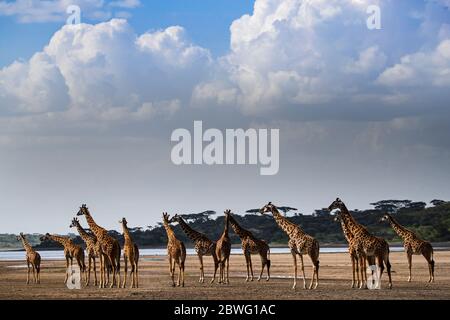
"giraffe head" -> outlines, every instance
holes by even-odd
[[[330,211],[337,209],[338,209],[342,210],[345,206],[343,202],[342,202],[340,198],[337,198],[328,208],[329,212]]]
[[[174,222],[180,222],[181,218],[182,219],[180,215],[179,214],[175,214],[169,221],[169,223]]]
[[[86,215],[90,215],[88,208],[86,204],[82,204],[82,205],[79,210],[77,214],[77,216]]]
[[[228,209],[224,211],[225,217],[229,218],[231,214],[231,210],[229,209]]]
[[[384,213],[382,217],[381,217],[379,221],[380,223],[385,222],[389,222],[391,219],[391,215],[387,213]]]
[[[43,241],[50,240],[50,235],[51,234],[47,233],[46,234],[40,237],[40,241]]]
[[[69,228],[73,228],[78,226],[76,225],[79,225],[79,221],[78,218],[74,217],[72,220],[71,224],[70,224]]]
[[[23,233],[22,232],[19,234],[20,235],[15,238],[19,241],[20,241],[25,238]]]
[[[270,202],[269,203],[260,209],[259,212],[262,214],[264,214],[268,212],[273,212],[273,208],[274,209],[277,207]]]
[[[125,217],[123,217],[120,221],[119,219],[119,224],[122,224],[122,226],[127,227],[127,221]]]
[[[162,214],[163,218],[163,222],[169,224],[171,221],[170,216],[167,212],[163,212]]]

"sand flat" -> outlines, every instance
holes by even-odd
[[[84,287],[80,290],[70,290],[64,285],[65,261],[43,261],[40,285],[26,285],[25,261],[14,261],[0,262],[0,299],[172,299],[265,299],[269,300],[284,299],[450,299],[450,251],[437,251],[435,255],[436,264],[435,283],[428,284],[428,267],[422,256],[413,256],[413,282],[407,283],[408,271],[405,254],[399,252],[391,253],[393,289],[387,290],[387,277],[384,273],[381,290],[367,290],[351,289],[351,266],[348,254],[340,253],[322,254],[320,258],[320,284],[317,290],[302,290],[303,279],[299,279],[297,291],[292,290],[292,257],[288,254],[272,254],[271,281],[262,281],[245,282],[246,269],[244,256],[232,254],[230,262],[230,285],[209,284],[212,270],[212,257],[204,257],[207,280],[204,284],[198,283],[199,270],[198,257],[189,255],[186,262],[186,284],[184,288],[172,287],[168,271],[168,259],[160,256],[147,256],[141,257],[139,289],[100,289],[92,286]],[[312,270],[309,258],[304,257],[307,280],[311,278]],[[260,265],[259,256],[253,256],[253,261],[255,276],[259,275]]]

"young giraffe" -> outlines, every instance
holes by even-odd
[[[348,248],[351,260],[352,266],[352,283],[351,288],[355,288],[355,286],[361,288],[363,287],[367,277],[366,271],[366,259],[363,248],[355,241],[355,238],[346,224],[339,214],[336,214],[333,221],[340,222],[343,233],[350,247]],[[361,281],[360,276],[359,272],[361,272]],[[356,274],[356,279],[354,278]]]
[[[218,240],[216,246],[216,255],[219,262],[219,283],[229,284],[229,261],[231,250],[231,242],[228,231],[229,229],[229,217],[231,210],[225,210],[225,223],[224,230],[221,236]]]
[[[170,221],[173,222],[173,221],[178,222],[180,226],[187,236],[194,242],[194,246],[198,256],[200,264],[200,275],[199,282],[204,283],[204,275],[203,256],[212,256],[214,263],[214,273],[213,277],[209,283],[213,283],[215,280],[218,267],[218,260],[216,254],[216,242],[212,241],[205,235],[192,229],[183,219],[182,217],[177,214],[175,214]]]
[[[96,259],[99,255],[98,252],[97,239],[94,235],[87,232],[84,229],[80,224],[79,220],[74,217],[71,223],[70,228],[76,228],[80,236],[85,243],[86,247],[87,258],[88,260],[87,277],[85,285],[89,286],[90,282],[92,265],[93,265],[94,281],[94,286],[97,286],[98,282],[97,280],[96,265]]]
[[[306,289],[306,279],[304,269],[303,254],[309,255],[313,265],[313,273],[309,289],[317,288],[319,281],[319,243],[315,238],[307,234],[297,225],[291,222],[285,217],[280,214],[275,205],[270,202],[259,210],[261,214],[271,212],[276,222],[283,231],[288,235],[289,239],[288,243],[293,258],[294,266],[294,280],[293,289],[296,289],[297,277],[297,260],[296,255],[300,256],[301,265],[303,277],[304,289]],[[313,287],[314,279],[315,281],[315,286]]]
[[[138,281],[138,271],[139,251],[138,246],[134,242],[130,234],[129,230],[127,226],[127,220],[124,218],[118,222],[122,225],[124,240],[124,280],[121,288],[125,288],[127,280],[127,262],[129,262],[131,267],[130,276],[132,279],[131,288],[139,288]]]
[[[175,283],[174,279],[175,275],[175,266],[178,265],[179,267],[179,271],[177,283],[177,286],[181,286],[184,287],[184,276],[186,253],[186,249],[184,243],[176,238],[175,234],[171,227],[169,223],[170,217],[167,212],[163,212],[163,225],[166,231],[168,239],[167,249],[169,260],[169,269],[172,281],[172,286],[175,287]]]
[[[27,284],[29,284],[30,280],[30,268],[32,271],[33,275],[33,279],[36,284],[40,284],[40,269],[41,257],[39,253],[32,248],[32,247],[26,239],[23,233],[20,233],[20,234],[17,238],[18,241],[21,241],[24,248],[26,252],[27,272]],[[31,269],[30,267],[31,264]]]
[[[389,280],[389,289],[392,289],[391,266],[389,259],[389,244],[383,239],[373,235],[363,226],[358,223],[351,215],[343,202],[338,198],[327,208],[331,211],[335,209],[339,209],[341,218],[349,229],[350,233],[354,235],[354,240],[357,246],[361,246],[364,252],[367,261],[371,266],[377,259],[378,266],[380,271],[379,276],[380,281],[384,268],[385,263]],[[366,281],[362,288],[367,288],[367,283]]]
[[[64,247],[64,254],[66,261],[66,274],[65,278],[64,283],[67,283],[68,277],[68,267],[73,265],[73,259],[75,258],[77,263],[79,267],[82,278],[87,276],[85,274],[86,269],[85,262],[85,256],[84,251],[81,246],[74,244],[72,240],[68,237],[59,236],[57,235],[52,235],[48,233],[41,237],[41,241],[50,240],[56,242],[60,244]]]
[[[267,276],[266,281],[270,280],[270,267],[271,263],[269,258],[270,256],[270,249],[267,243],[263,240],[258,239],[249,231],[241,227],[230,213],[225,212],[225,215],[229,217],[229,221],[232,228],[236,234],[240,237],[242,244],[242,248],[246,261],[247,272],[247,276],[245,281],[253,281],[253,271],[251,258],[251,254],[258,254],[260,255],[262,267],[261,272],[257,280],[260,281],[265,267],[267,266]]]
[[[433,257],[433,248],[431,244],[427,241],[421,239],[413,232],[407,229],[401,225],[389,214],[385,213],[380,221],[388,221],[396,233],[402,238],[404,243],[404,247],[407,257],[409,269],[409,275],[408,282],[411,282],[412,276],[412,255],[418,255],[422,254],[428,263],[429,271],[429,278],[428,282],[434,282],[434,267],[435,263]]]
[[[77,216],[84,215],[91,231],[93,232],[96,237],[101,249],[102,255],[100,255],[100,288],[105,288],[107,284],[106,280],[106,276],[110,277],[107,272],[108,264],[111,269],[112,277],[111,288],[115,285],[120,288],[120,265],[121,249],[118,241],[109,235],[106,229],[103,228],[96,224],[89,211],[85,203],[83,204],[78,211]]]

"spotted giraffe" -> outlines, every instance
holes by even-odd
[[[229,237],[229,216],[232,210],[225,210],[225,223],[224,230],[221,236],[218,240],[216,244],[216,254],[219,264],[219,283],[229,284],[229,261],[231,250],[231,241]]]
[[[352,282],[351,289],[357,287],[362,288],[367,280],[366,267],[366,259],[363,248],[356,242],[353,234],[351,233],[349,228],[339,214],[334,215],[334,221],[340,222],[341,227],[344,235],[349,245],[349,254],[351,259],[352,267]],[[361,273],[361,281],[360,278],[360,271]]]
[[[257,281],[260,281],[265,267],[267,266],[267,282],[270,278],[270,267],[271,263],[270,259],[270,249],[266,241],[258,239],[249,231],[241,227],[230,213],[224,212],[229,217],[229,221],[231,226],[234,231],[240,238],[242,243],[242,249],[244,256],[246,260],[247,274],[246,281],[253,281],[253,270],[252,265],[251,254],[259,254],[261,259],[262,269]]]
[[[79,267],[82,278],[85,277],[86,266],[85,263],[85,256],[84,251],[82,247],[73,243],[73,242],[69,237],[65,237],[56,235],[52,235],[47,233],[41,237],[41,241],[50,240],[56,242],[60,244],[64,247],[64,254],[66,261],[66,273],[64,283],[67,283],[68,277],[68,271],[69,266],[73,266],[74,257]]]
[[[138,246],[134,242],[130,234],[129,230],[127,226],[127,221],[124,217],[118,222],[122,225],[124,240],[124,280],[121,288],[125,288],[127,280],[127,264],[129,261],[131,268],[130,277],[132,277],[131,288],[139,288],[138,275],[138,271],[139,251]]]
[[[85,243],[88,262],[87,273],[87,277],[85,285],[89,287],[91,275],[91,270],[93,267],[94,281],[94,285],[97,286],[98,284],[96,266],[96,257],[99,257],[100,253],[98,252],[99,248],[97,244],[97,238],[93,234],[86,232],[82,226],[77,218],[73,218],[69,228],[76,228],[80,236]]]
[[[26,252],[27,272],[27,282],[25,283],[29,284],[30,282],[30,270],[32,271],[33,275],[33,280],[36,284],[40,284],[40,268],[41,258],[40,254],[36,251],[34,250],[25,237],[23,233],[20,233],[20,234],[17,238],[18,241],[21,241],[24,248]]]
[[[219,265],[216,253],[216,242],[211,240],[205,235],[192,229],[184,220],[179,214],[175,214],[170,221],[173,222],[173,221],[178,222],[180,226],[185,233],[194,243],[194,247],[197,253],[199,259],[200,265],[200,275],[199,282],[204,283],[204,273],[203,256],[212,256],[214,263],[214,273],[213,277],[209,283],[214,283],[216,277],[218,266]]]
[[[408,282],[411,282],[412,276],[412,255],[423,255],[428,263],[429,271],[429,278],[428,282],[434,282],[434,269],[435,263],[433,257],[433,248],[431,244],[427,241],[421,239],[413,232],[409,230],[401,225],[389,214],[385,213],[381,219],[381,221],[385,221],[389,222],[391,226],[394,230],[403,240],[404,244],[404,248],[407,256],[409,271],[409,275]]]
[[[389,259],[389,245],[384,239],[372,235],[365,227],[361,225],[352,217],[344,203],[338,198],[327,208],[331,211],[335,209],[339,209],[341,218],[348,227],[350,232],[352,233],[357,246],[361,246],[366,257],[367,262],[371,265],[376,261],[379,269],[379,277],[380,281],[384,270],[384,266],[385,264],[389,280],[389,289],[392,289],[391,266]],[[367,282],[365,282],[362,288],[367,288]]]
[[[78,211],[77,216],[84,215],[91,231],[93,232],[99,242],[102,254],[100,257],[100,288],[105,288],[107,284],[106,279],[108,275],[107,269],[109,264],[111,269],[112,277],[112,281],[110,285],[111,288],[115,286],[120,287],[120,265],[121,249],[118,241],[108,234],[107,230],[97,225],[95,221],[90,213],[86,204],[83,204]]]
[[[169,223],[170,217],[167,212],[163,212],[163,225],[166,231],[168,239],[167,249],[169,260],[169,269],[172,281],[172,286],[175,287],[175,283],[174,279],[175,275],[175,266],[178,265],[179,267],[179,271],[177,283],[177,286],[181,286],[184,287],[184,276],[186,253],[186,249],[184,243],[176,238],[175,234]]]
[[[270,202],[259,210],[261,214],[271,212],[276,222],[283,231],[288,235],[289,239],[288,245],[292,254],[294,266],[294,283],[292,288],[295,289],[297,281],[297,255],[300,256],[301,265],[303,277],[304,289],[306,289],[306,279],[304,269],[303,254],[307,254],[311,259],[313,266],[313,273],[309,289],[317,288],[319,281],[319,243],[315,238],[307,234],[297,225],[291,222],[285,217],[280,214],[275,205]],[[315,279],[315,285],[313,284]]]

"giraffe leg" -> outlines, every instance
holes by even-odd
[[[177,281],[177,286],[180,287],[181,285],[181,261],[179,260],[181,260],[178,256],[177,261],[178,269],[179,269]]]
[[[249,258],[250,258],[248,253],[244,252],[245,257],[246,261],[247,276],[245,281],[248,282],[249,280],[250,275],[250,271]]]
[[[198,254],[198,256],[200,264],[200,277],[199,282],[202,283],[204,282],[204,271],[203,260],[203,256],[200,254]]]
[[[386,265],[387,274],[388,274],[389,285],[389,289],[392,289],[392,285],[391,270],[391,265],[389,259],[389,253],[387,253],[384,257],[384,261]],[[381,273],[380,275],[380,280],[381,278]]]
[[[303,255],[302,254],[298,255],[300,256],[301,267],[303,279],[303,285],[304,283],[303,288],[306,289],[307,289],[306,284],[306,278],[305,274],[304,267]]]
[[[226,264],[227,271],[226,280],[226,284],[227,284],[231,283],[229,281],[229,256],[227,259],[227,266]]]
[[[367,260],[366,257],[364,255],[360,254],[358,254],[358,261],[360,268],[361,280],[360,284],[359,289],[367,289],[367,263],[369,258],[367,256]],[[371,264],[369,261],[369,265],[371,265]]]
[[[33,281],[35,283],[37,283],[36,269],[34,264],[32,264]]]
[[[125,288],[127,281],[128,264],[128,258],[125,254],[124,257],[124,279],[122,284],[122,288]]]
[[[182,260],[180,264],[180,273],[182,273],[182,281],[181,286],[184,287],[184,268],[185,270],[184,261],[182,257]]]
[[[175,280],[174,282],[175,274],[175,270],[176,262],[175,258],[171,258],[173,259],[171,266],[172,264],[171,276],[172,274],[172,284],[173,282],[172,286],[175,287]]]
[[[355,256],[352,254],[350,254],[351,261],[352,265],[352,281],[351,288],[354,288],[355,286],[355,272],[356,268],[355,263]],[[358,283],[359,285],[359,281],[358,279]]]
[[[135,271],[136,271],[134,262],[130,260],[129,262],[131,267],[130,275],[131,281],[130,288],[135,288],[136,284],[135,279]]]
[[[407,252],[407,257],[409,272],[408,282],[411,282],[412,278],[412,254],[409,252]]]
[[[293,250],[291,251],[293,259],[294,273],[294,281],[292,289],[296,290],[297,278],[297,259],[296,254]]]
[[[428,282],[434,282],[434,265],[435,263],[433,259],[433,252],[431,247],[429,250],[425,251],[422,252],[422,254],[428,263],[429,273],[429,278]]]
[[[68,276],[68,269],[70,264],[69,259],[70,258],[66,257],[66,273],[64,283],[67,284]]]
[[[30,263],[28,259],[27,260],[27,283],[26,281],[27,285],[28,285],[30,281]]]
[[[88,264],[87,277],[85,285],[88,286],[89,286],[90,282],[91,273],[91,269],[92,265],[91,264],[92,260],[92,256],[88,256]]]
[[[219,266],[219,262],[214,252],[212,255],[214,263],[214,273],[213,277],[210,282],[211,283],[213,283],[215,281],[217,270]]]
[[[38,264],[36,265],[37,275],[37,284],[40,284],[40,264]]]
[[[264,269],[267,263],[267,261],[266,257],[261,254],[260,255],[261,263],[262,267],[261,265],[261,271],[259,276],[257,280],[260,281],[263,273],[264,271]]]
[[[139,288],[139,280],[138,265],[138,261],[136,261],[135,264],[135,278],[136,278],[135,282],[136,288]]]
[[[97,286],[98,282],[97,283],[97,278],[96,263],[96,259],[94,255],[92,258],[93,266],[94,282],[94,286]]]
[[[253,267],[252,262],[251,254],[249,252],[249,260],[250,276],[250,281],[253,281],[254,279]]]

